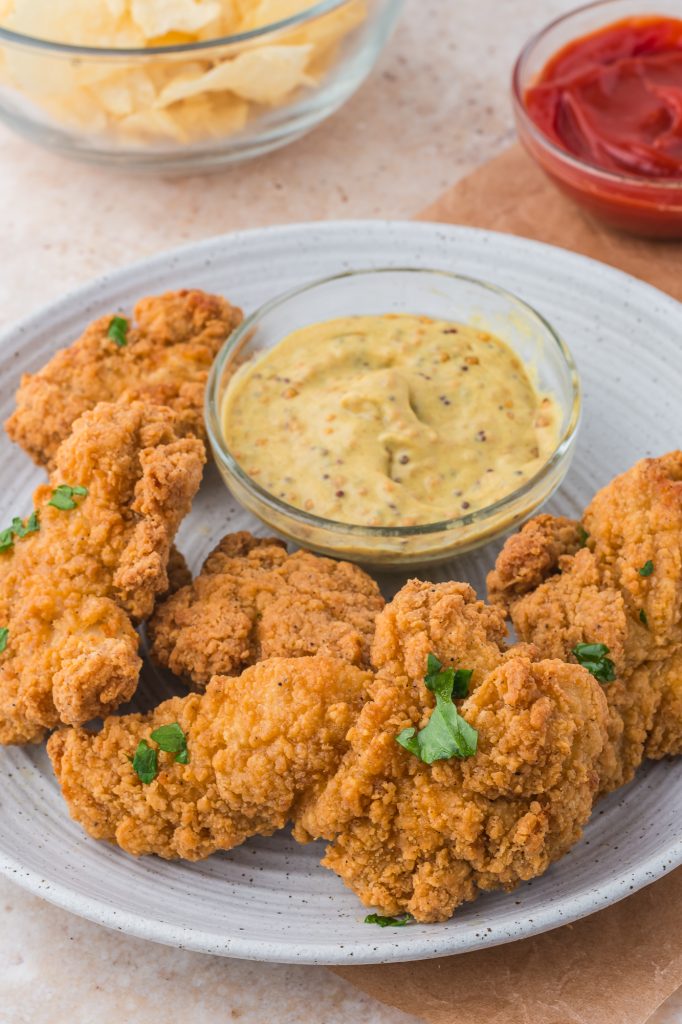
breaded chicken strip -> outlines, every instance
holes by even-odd
[[[203,395],[209,369],[220,347],[242,319],[242,313],[222,298],[195,289],[175,292],[143,299],[137,304],[127,333],[118,334],[119,344],[109,335],[113,315],[104,316],[92,323],[70,347],[60,351],[36,374],[23,376],[17,396],[17,408],[5,425],[8,434],[40,465],[51,466],[60,443],[70,434],[74,420],[102,401],[137,400],[171,407],[177,414],[183,431],[203,438]]]
[[[94,837],[115,842],[130,853],[196,859],[234,846],[255,834],[269,834],[292,819],[299,841],[320,835],[333,841],[325,860],[362,899],[388,913],[408,911],[421,921],[443,920],[480,890],[511,887],[540,873],[576,841],[590,812],[597,780],[596,764],[605,741],[606,702],[599,686],[584,668],[554,661],[533,662],[534,652],[526,644],[505,653],[500,612],[477,602],[470,587],[456,583],[437,586],[412,581],[379,616],[374,652],[376,675],[324,656],[261,661],[238,677],[215,677],[204,694],[168,700],[151,714],[109,718],[98,735],[69,727],[53,734],[47,748],[72,815]],[[471,695],[459,705],[462,714],[478,731],[478,751],[471,757],[425,764],[395,741],[406,726],[425,726],[433,711],[433,696],[424,684],[423,652],[436,654],[444,662],[473,668]],[[152,747],[161,740],[155,729],[177,723],[186,740],[188,764],[178,762],[174,754],[157,751],[151,777],[144,781],[132,762],[141,741]]]
[[[291,657],[324,654],[360,665],[368,664],[376,617],[384,603],[376,583],[357,566],[299,551],[289,556],[283,543],[275,538],[256,538],[245,532],[227,535],[207,559],[198,578],[159,605],[147,628],[155,660],[198,688],[204,688],[213,675],[237,675],[250,664],[272,657]]]
[[[659,757],[678,752],[682,744],[682,711],[679,694],[680,681],[675,671],[682,642],[682,452],[676,451],[657,459],[645,459],[614,480],[594,497],[580,524],[541,515],[508,540],[488,578],[490,601],[508,610],[520,638],[536,644],[543,656],[575,661],[574,650],[578,644],[605,644],[618,678],[604,684],[610,709],[609,742],[602,767],[602,788],[607,791],[629,781],[645,754]]]
[[[5,549],[0,554],[0,623],[4,637],[0,663],[0,743],[37,742],[58,722],[79,723],[109,712],[134,693],[139,673],[138,637],[131,623],[149,616],[157,596],[168,589],[167,565],[174,535],[199,485],[205,458],[203,442],[182,436],[182,427],[169,409],[140,403],[101,404],[78,420],[71,435],[58,450],[50,483],[38,488],[34,496],[36,515],[12,535],[4,532]]]
[[[534,662],[532,649],[524,645],[504,653],[501,642],[504,627],[496,610],[479,603],[470,587],[456,583],[435,585],[411,581],[379,617],[373,655],[378,670],[370,688],[371,697],[348,735],[351,748],[319,797],[297,815],[295,834],[299,839],[322,837],[332,841],[324,860],[364,902],[387,914],[409,913],[422,922],[447,920],[461,903],[474,899],[482,889],[510,888],[541,873],[576,842],[590,813],[598,779],[596,765],[605,741],[606,702],[598,684],[585,669],[557,661]],[[409,726],[424,728],[433,713],[434,697],[423,683],[428,652],[454,667],[474,669],[469,696],[459,704],[460,715],[478,731],[478,750],[473,756],[425,763],[396,742],[396,736]]]
[[[83,729],[60,729],[49,738],[48,751],[72,816],[95,838],[109,840],[135,855],[154,853],[165,858],[201,859],[218,850],[228,850],[254,835],[268,835],[281,828],[318,792],[347,749],[346,734],[364,700],[369,674],[347,663],[321,656],[311,658],[273,659],[248,668],[239,678],[215,677],[204,694],[170,699],[148,714],[108,718],[96,736]],[[130,762],[141,739],[155,746],[150,734],[159,726],[178,723],[187,738],[188,764],[177,763],[173,754],[158,752],[158,776],[147,785],[141,781]]]

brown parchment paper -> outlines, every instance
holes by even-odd
[[[653,241],[635,238],[600,225],[583,213],[579,207],[562,195],[527,156],[520,146],[516,145],[465,178],[420,214],[418,219],[468,225],[506,232],[542,241],[576,251],[617,267],[668,292],[682,301],[682,243]]]
[[[682,868],[613,906],[576,923],[527,940],[472,953],[409,964],[334,968],[336,973],[374,997],[432,1024],[643,1024],[682,983]],[[469,225],[512,233],[562,246],[614,265],[682,299],[682,243],[659,243],[621,235],[593,222],[549,183],[519,147],[515,146],[463,180],[422,213],[420,219]]]

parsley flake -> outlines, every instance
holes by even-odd
[[[60,510],[65,511],[73,510],[78,506],[73,497],[82,497],[87,496],[88,492],[87,488],[80,486],[73,486],[61,484],[54,490],[51,498],[48,504]]]
[[[38,513],[35,509],[25,522],[19,517],[15,517],[12,521],[11,531],[18,537],[22,538],[33,532],[37,532],[40,528]]]
[[[6,650],[9,636],[9,631],[8,627],[2,627],[0,630],[0,654]]]
[[[366,916],[364,920],[364,924],[374,924],[383,928],[388,927],[401,927],[410,923],[413,919],[409,913],[405,913],[395,917],[389,916],[385,916],[373,913]]]
[[[439,687],[446,686],[451,683],[451,694],[453,698],[463,698],[468,695],[470,680],[474,670],[459,669],[455,670],[451,667],[443,668],[442,664],[434,654],[430,653],[427,658],[427,672],[424,678],[425,685],[432,692],[436,693]],[[445,680],[440,677],[447,677]]]
[[[37,511],[33,511],[25,522],[19,517],[14,517],[10,526],[0,532],[0,553],[8,550],[13,547],[15,537],[23,538],[28,534],[40,530],[40,525]]]
[[[643,566],[638,570],[639,575],[643,577],[649,577],[653,573],[654,569],[654,564],[652,560],[647,560]]]
[[[604,643],[579,643],[572,651],[579,664],[585,668],[599,681],[603,683],[612,682],[616,677],[614,661],[605,656],[609,653],[609,649]]]
[[[160,749],[166,752],[175,754],[175,761],[182,764],[189,764],[189,755],[187,744],[186,736],[178,722],[162,726],[151,732],[151,739],[159,745]]]
[[[639,618],[643,625],[648,626],[648,619],[646,613],[644,609],[640,609],[639,614]]]
[[[582,524],[578,524],[578,537],[581,547],[585,547],[589,538],[590,534],[586,531]]]
[[[430,653],[427,660],[427,672],[424,678],[425,684],[436,696],[436,705],[426,726],[419,731],[414,727],[409,727],[401,731],[396,737],[397,742],[416,757],[428,764],[453,757],[465,758],[476,754],[478,733],[458,712],[453,702],[453,696],[467,696],[472,670],[455,670],[451,667],[443,670],[440,661]]]
[[[156,749],[150,747],[143,738],[138,744],[134,755],[131,759],[133,768],[138,777],[143,784],[149,784],[155,779],[158,773],[158,755]]]
[[[114,316],[110,322],[107,332],[107,337],[114,342],[117,347],[120,348],[127,346],[127,334],[129,327],[128,321],[124,318],[119,316]]]

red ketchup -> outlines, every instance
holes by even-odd
[[[581,163],[568,160],[562,168],[560,156],[547,148],[544,153],[523,139],[548,173],[584,205],[616,225],[643,233],[676,237],[682,236],[682,20],[660,16],[637,16],[619,21],[569,43],[552,57],[523,97],[526,114],[546,139]],[[590,167],[607,174],[590,173]]]

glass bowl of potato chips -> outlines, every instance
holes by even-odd
[[[179,171],[209,168],[248,159],[284,145],[303,135],[339,108],[369,75],[399,14],[404,0],[91,0],[0,0],[0,118],[19,132],[65,154],[100,163]]]

